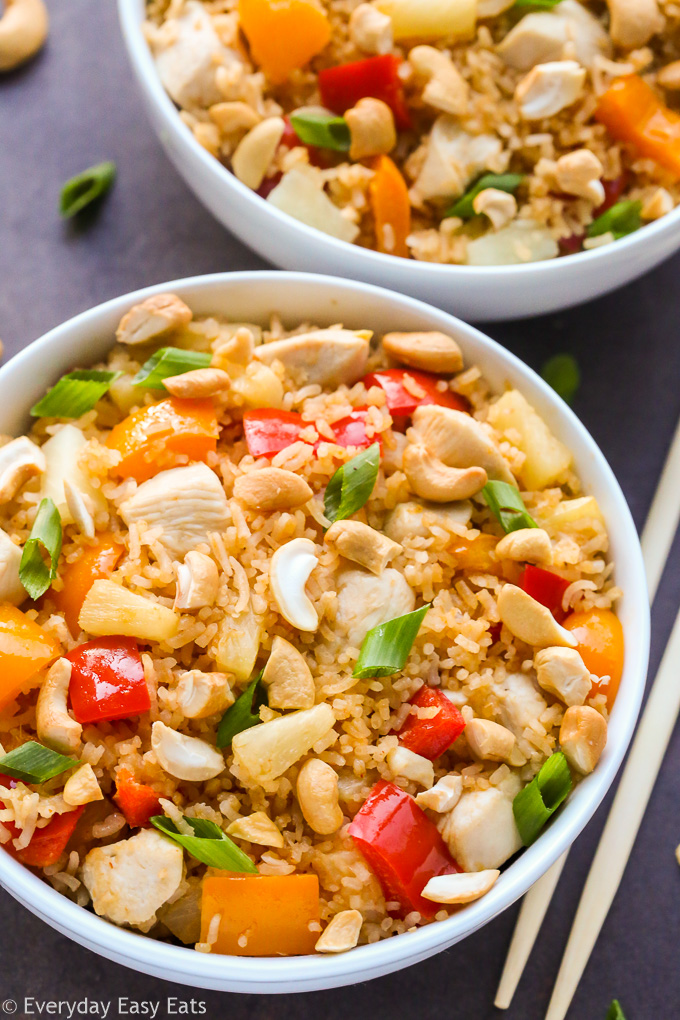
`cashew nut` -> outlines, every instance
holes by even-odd
[[[438,903],[447,904],[462,904],[471,902],[486,894],[493,886],[500,875],[500,871],[495,869],[489,869],[473,873],[462,873],[438,876],[429,880],[421,894],[425,898]]]
[[[265,511],[293,509],[307,502],[313,496],[313,491],[305,480],[294,472],[274,467],[266,467],[245,474],[236,479],[234,486],[234,496],[248,507]]]
[[[116,338],[119,343],[130,345],[141,344],[187,324],[192,320],[192,310],[176,295],[168,293],[153,296],[134,306],[123,316],[116,331]]]
[[[263,682],[268,686],[268,705],[276,709],[310,709],[315,703],[315,686],[310,669],[301,653],[290,642],[277,635],[273,641],[271,653],[262,675]]]
[[[590,706],[572,706],[566,710],[561,726],[559,738],[560,746],[571,766],[580,773],[585,775],[593,771],[604,749],[607,739],[607,724],[602,715]]]
[[[543,648],[554,645],[576,648],[577,642],[571,633],[558,624],[551,612],[519,587],[506,583],[501,590],[497,602],[498,612],[501,620],[508,628],[514,636],[532,647]]]
[[[10,71],[24,63],[36,54],[43,46],[47,37],[49,24],[47,10],[43,0],[5,0],[5,9],[0,21],[0,71]]]
[[[41,686],[38,696],[36,708],[36,729],[39,740],[56,751],[67,755],[73,753],[79,745],[83,727],[69,715],[67,708],[67,699],[72,667],[70,661],[60,657],[50,668]]]
[[[651,197],[644,202],[641,211],[641,217],[646,220],[654,220],[658,219],[672,211],[674,207],[674,201],[667,189],[660,187],[655,190]],[[680,69],[680,61],[678,63]]]
[[[512,474],[500,450],[483,425],[470,415],[460,411],[436,405],[426,405],[416,409],[413,418],[413,425],[419,441],[434,455],[449,467],[461,468],[482,467],[490,478],[515,484]]]
[[[325,543],[335,546],[338,552],[347,559],[359,564],[378,576],[392,558],[400,552],[402,547],[397,543],[369,526],[359,521],[341,520],[331,525],[324,537]]]
[[[176,689],[177,705],[186,718],[204,718],[222,712],[234,702],[234,696],[230,688],[230,678],[228,674],[219,672],[207,673],[197,670],[191,670],[183,674]]]
[[[344,117],[349,128],[351,141],[349,153],[351,159],[357,161],[365,158],[390,152],[396,145],[397,137],[393,113],[389,106],[380,99],[366,97],[359,100],[354,107],[346,111]]]
[[[418,75],[428,79],[421,98],[427,105],[456,116],[461,116],[467,112],[469,96],[469,86],[449,57],[440,50],[428,45],[419,45],[409,51],[408,61]]]
[[[238,132],[247,132],[260,122],[260,115],[248,104],[241,101],[230,101],[214,104],[209,108],[208,113],[212,120],[225,135],[232,135]]]
[[[433,332],[389,333],[384,336],[382,343],[385,353],[400,363],[413,368],[443,374],[452,374],[460,371],[463,366],[463,356],[458,343],[451,337],[440,332]]]
[[[219,343],[215,348],[211,361],[212,366],[223,369],[233,379],[235,375],[242,373],[246,366],[252,361],[255,350],[255,340],[252,330],[247,327],[242,326],[228,339]]]
[[[349,909],[340,912],[333,917],[314,947],[317,952],[332,953],[344,952],[353,948],[357,945],[363,922],[362,914],[357,909]]]
[[[680,60],[675,60],[661,68],[657,73],[657,83],[663,88],[670,91],[680,90]]]
[[[68,806],[76,807],[104,799],[98,780],[90,764],[86,763],[79,767],[77,771],[68,779],[63,789],[63,799]]]
[[[496,554],[499,559],[507,559],[519,562],[526,562],[534,564],[542,563],[548,565],[552,563],[553,559],[552,545],[549,536],[543,528],[524,528],[509,533],[496,545]]]
[[[506,761],[511,757],[516,741],[515,735],[507,728],[490,720],[479,718],[472,718],[465,727],[465,736],[471,751],[475,757],[485,760],[496,761]]]
[[[609,34],[616,46],[629,50],[645,45],[653,35],[661,31],[664,25],[664,19],[660,12],[657,0],[607,0],[610,16]]]
[[[537,65],[517,84],[515,91],[515,100],[519,106],[522,117],[527,120],[538,120],[551,117],[574,103],[582,92],[586,76],[586,70],[573,60],[549,62]]]
[[[42,450],[28,438],[24,436],[13,440],[0,449],[0,504],[8,502],[14,498],[26,481],[38,474],[44,473],[46,469],[46,459]]]
[[[284,848],[284,837],[274,822],[261,810],[248,816],[235,819],[226,829],[227,835],[236,837],[260,845]]]
[[[285,121],[280,117],[271,117],[261,122],[251,129],[238,145],[232,156],[232,164],[233,172],[240,181],[253,190],[258,190],[273,159],[285,129]]]
[[[452,810],[460,798],[462,791],[462,777],[458,775],[447,775],[440,779],[431,789],[420,792],[415,799],[418,806],[424,809],[429,809],[442,814]]]
[[[222,754],[214,747],[201,739],[184,735],[172,729],[162,722],[157,721],[152,724],[151,745],[160,766],[171,775],[179,779],[194,782],[200,782],[212,779],[224,771],[225,765]]]
[[[95,537],[95,524],[91,509],[91,500],[66,478],[64,478],[63,485],[66,504],[75,524],[82,535],[91,538]]]
[[[394,777],[401,776],[421,785],[428,790],[434,785],[434,768],[431,761],[407,748],[399,746],[390,750],[386,756],[386,762]]]
[[[588,149],[582,148],[563,155],[556,161],[555,175],[558,186],[564,192],[586,198],[598,207],[604,201],[605,195],[604,186],[601,179],[604,169],[598,157]]]
[[[338,777],[334,769],[322,760],[312,758],[305,762],[300,770],[297,781],[297,798],[303,815],[308,825],[319,835],[331,835],[343,824],[343,813],[339,806]]]
[[[177,585],[174,606],[174,610],[195,610],[214,605],[218,593],[219,581],[218,569],[213,559],[208,555],[195,550],[190,550],[185,556],[183,564],[176,564]]]
[[[569,706],[582,705],[591,691],[591,674],[586,667],[580,654],[575,649],[560,647],[547,647],[538,652],[534,659],[538,683],[545,690],[554,695]]]
[[[305,585],[311,573],[318,563],[314,544],[310,539],[297,538],[281,546],[273,555],[270,567],[270,587],[279,612],[290,624],[300,630],[315,633],[318,627],[318,616],[315,608],[305,591]]]
[[[370,3],[361,3],[352,13],[349,23],[349,29],[350,39],[359,50],[371,54],[384,55],[391,51],[393,43],[392,22],[390,17],[380,11]]]
[[[422,445],[410,444],[405,450],[403,458],[403,468],[410,486],[414,493],[422,498],[441,503],[467,499],[474,495],[482,489],[488,480],[487,472],[482,468],[475,466],[462,469],[449,467]]]
[[[208,368],[192,370],[175,376],[164,378],[163,383],[168,392],[177,397],[189,399],[202,399],[210,397],[229,388],[230,384],[230,377],[226,372],[218,368]]]

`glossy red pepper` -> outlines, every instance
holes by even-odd
[[[335,436],[335,444],[345,447],[367,448],[377,441],[381,442],[380,437],[368,437],[365,424],[367,408],[359,408],[352,411],[350,415],[336,422],[331,426]]]
[[[367,97],[379,99],[386,103],[392,110],[397,128],[407,131],[411,126],[411,118],[404,94],[403,84],[398,72],[401,60],[393,54],[387,54],[321,70],[318,76],[323,106],[342,116],[361,99]]]
[[[441,906],[421,897],[422,890],[431,878],[439,875],[457,873],[462,870],[452,858],[436,826],[418,806],[413,798],[394,784],[381,780],[375,786],[348,828],[348,832],[378,878],[387,899],[398,900],[403,915],[417,909],[424,917],[432,917]]]
[[[469,405],[466,399],[448,390],[442,391],[436,387],[442,378],[434,374],[410,369],[383,369],[367,374],[362,381],[366,387],[378,386],[384,390],[386,397],[388,410],[393,417],[410,416],[418,406],[435,404],[463,411],[469,411]],[[404,386],[404,380],[406,376],[410,377],[424,393],[422,397],[417,396]]]
[[[127,718],[141,714],[150,709],[150,699],[140,655],[134,638],[118,636],[99,638],[76,647],[66,656],[73,665],[69,688],[72,709],[77,721],[83,724],[87,723]]]
[[[410,750],[433,761],[444,753],[461,734],[465,727],[465,722],[461,713],[443,692],[436,688],[422,687],[411,701],[412,705],[420,709],[438,709],[438,714],[430,718],[420,718],[414,714],[409,715],[398,734],[400,743]]]
[[[42,868],[55,865],[64,852],[68,843],[83,812],[84,807],[78,807],[72,811],[54,816],[44,828],[36,829],[28,845],[17,851],[13,846],[11,840],[3,845],[10,855],[25,865],[38,868]],[[21,831],[12,822],[2,822],[3,826],[9,831],[12,839],[18,837]]]
[[[254,457],[272,457],[280,451],[298,440],[300,432],[305,426],[301,414],[270,408],[265,408],[246,412],[243,417],[244,433],[249,452]]]
[[[528,564],[524,569],[519,579],[519,586],[532,597],[550,610],[557,621],[561,623],[566,618],[567,614],[562,607],[562,600],[564,593],[571,583],[560,576],[544,569]]]
[[[113,798],[121,810],[127,822],[130,827],[148,827],[150,816],[163,813],[160,803],[159,796],[150,786],[137,781],[128,769],[119,769],[116,776],[116,792]]]

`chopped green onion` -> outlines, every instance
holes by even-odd
[[[555,8],[562,0],[515,0],[514,7],[523,9],[526,8],[533,8],[538,10],[549,11]]]
[[[379,625],[368,631],[362,643],[359,657],[353,672],[353,677],[360,679],[389,676],[401,670],[405,664],[421,625],[422,621],[430,606],[427,604],[417,610]]]
[[[562,752],[556,752],[545,762],[533,780],[516,795],[513,801],[513,811],[518,830],[525,846],[529,846],[534,841],[543,827],[552,815],[567,797],[572,787],[571,775],[566,758]]]
[[[306,112],[291,114],[290,119],[291,125],[302,142],[307,145],[344,152],[349,151],[351,142],[349,127],[344,117],[330,114]]]
[[[475,198],[482,191],[489,188],[494,188],[509,193],[514,193],[525,176],[521,174],[507,173],[498,175],[494,174],[487,174],[483,176],[460,198],[446,211],[445,216],[453,216],[468,219],[475,215],[473,204]]]
[[[198,860],[212,867],[233,872],[250,873],[257,874],[257,869],[248,856],[212,821],[184,816],[184,820],[191,826],[195,834],[190,836],[179,832],[174,822],[166,816],[151,816],[150,821],[158,830],[175,841]]]
[[[41,784],[78,764],[77,760],[58,753],[34,741],[29,741],[0,758],[0,772],[13,778],[31,784]]]
[[[619,239],[641,228],[641,216],[642,202],[638,200],[625,200],[616,203],[594,220],[587,228],[587,237],[594,237],[611,232],[615,239]]]
[[[518,489],[508,483],[500,481],[489,481],[482,490],[486,503],[507,533],[526,528],[534,528],[539,527],[527,511]]]
[[[173,347],[164,347],[155,352],[145,363],[133,378],[133,385],[160,390],[164,389],[163,379],[184,373],[197,369],[209,367],[211,363],[211,355],[207,353],[194,351]]]
[[[618,1000],[613,1000],[607,1012],[605,1020],[626,1020],[624,1013]]]
[[[29,411],[32,416],[76,419],[92,409],[108,391],[112,382],[122,374],[118,372],[95,370],[77,370],[62,377]]]
[[[557,354],[545,362],[541,370],[541,376],[567,404],[571,404],[580,386],[580,370],[576,360],[571,354]]]
[[[53,501],[48,497],[41,501],[29,538],[24,547],[19,568],[19,576],[23,586],[31,598],[37,599],[47,590],[56,576],[59,557],[62,544],[62,528],[60,515]],[[49,556],[49,567],[43,558],[41,546]]]
[[[370,497],[376,482],[380,463],[380,445],[374,442],[370,447],[356,455],[339,468],[332,477],[326,489],[324,499],[324,512],[328,520],[334,522],[348,518],[361,509]]]
[[[62,217],[69,218],[74,216],[92,203],[106,194],[113,185],[116,174],[116,164],[111,161],[107,161],[90,168],[72,178],[64,184],[61,192],[59,209]]]
[[[234,736],[243,731],[260,723],[259,706],[267,703],[266,689],[262,682],[262,672],[261,670],[241,695],[225,712],[219,724],[217,732],[217,746],[221,748],[231,745]]]

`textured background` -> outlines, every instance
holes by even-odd
[[[165,158],[146,124],[122,49],[113,0],[48,0],[53,23],[48,46],[37,61],[18,73],[0,78],[0,334],[8,357],[53,326],[95,304],[140,286],[206,272],[262,268],[264,263],[227,234],[197,203]],[[167,996],[202,999],[210,1019],[228,1015],[231,1020],[289,1020],[316,1015],[333,1020],[349,1015],[364,1020],[416,1014],[482,1020],[499,1016],[492,1000],[516,914],[516,907],[458,946],[420,965],[366,985],[322,993],[271,998],[196,992],[127,971],[67,941],[0,892],[0,999],[15,998],[22,1016],[24,996],[74,1002],[85,997],[113,1002],[109,1016],[115,1016],[117,996],[165,1002]],[[537,368],[553,352],[572,350],[581,365],[584,380],[575,408],[611,462],[641,528],[680,408],[677,279],[679,256],[625,290],[561,315],[488,328],[491,334]],[[680,839],[677,774],[680,766],[680,738],[675,735],[620,890],[575,999],[569,1020],[603,1020],[611,998],[619,997],[629,1020],[669,1020],[680,1015],[680,876],[673,852]],[[605,815],[602,809],[575,846],[508,1020],[539,1020],[544,1014],[570,924]],[[73,174],[103,159],[117,161],[120,180],[94,223],[81,232],[60,221],[56,210],[60,184]],[[652,668],[656,667],[680,597],[680,548],[677,543],[654,609]]]

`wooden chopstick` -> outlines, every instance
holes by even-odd
[[[653,603],[680,518],[680,499],[677,495],[677,479],[680,473],[680,423],[679,419],[641,537],[641,545],[646,569],[650,602]],[[568,855],[567,850],[541,879],[525,894],[499,984],[495,1002],[496,1008],[505,1009],[509,1007],[543,921]]]

